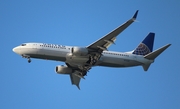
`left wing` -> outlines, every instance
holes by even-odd
[[[80,89],[79,85],[80,81],[81,78],[79,77],[74,73],[73,73],[71,74],[70,75],[71,82],[74,86],[75,84],[78,88],[79,89]]]
[[[86,48],[89,48],[91,50],[100,52],[100,53],[105,50],[107,50],[108,47],[115,42],[117,36],[131,24],[135,21],[138,13],[138,10],[137,10],[133,17],[123,24],[111,32],[100,39],[93,43]]]
[[[72,85],[76,85],[78,87],[79,91],[80,89],[79,85],[81,78],[85,79],[82,72],[76,71],[75,69],[74,73],[70,74],[70,77]]]

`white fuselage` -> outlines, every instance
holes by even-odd
[[[72,54],[71,53],[72,46],[66,46],[54,44],[36,43],[27,43],[23,44],[14,48],[13,49],[14,52],[24,57],[35,58],[42,59],[59,61],[71,63],[71,65],[78,65],[87,64],[85,63],[89,60],[88,56],[75,56]],[[102,55],[98,61],[95,65],[96,66],[116,67],[128,67],[142,65],[150,63],[154,62],[151,60],[149,60],[140,55],[136,55],[131,53],[132,52],[118,52],[108,51],[104,51],[102,54]]]

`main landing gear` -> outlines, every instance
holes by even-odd
[[[92,65],[96,65],[94,64],[98,61],[99,57],[95,55],[93,56],[89,56],[89,60],[85,63]]]

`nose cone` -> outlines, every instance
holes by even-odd
[[[16,47],[11,50],[16,53]]]
[[[19,47],[16,47],[12,49],[12,51],[18,54],[20,54],[19,51]]]

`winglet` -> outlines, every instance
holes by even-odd
[[[138,12],[140,10],[137,10],[134,15],[133,18],[135,20],[137,18]]]

